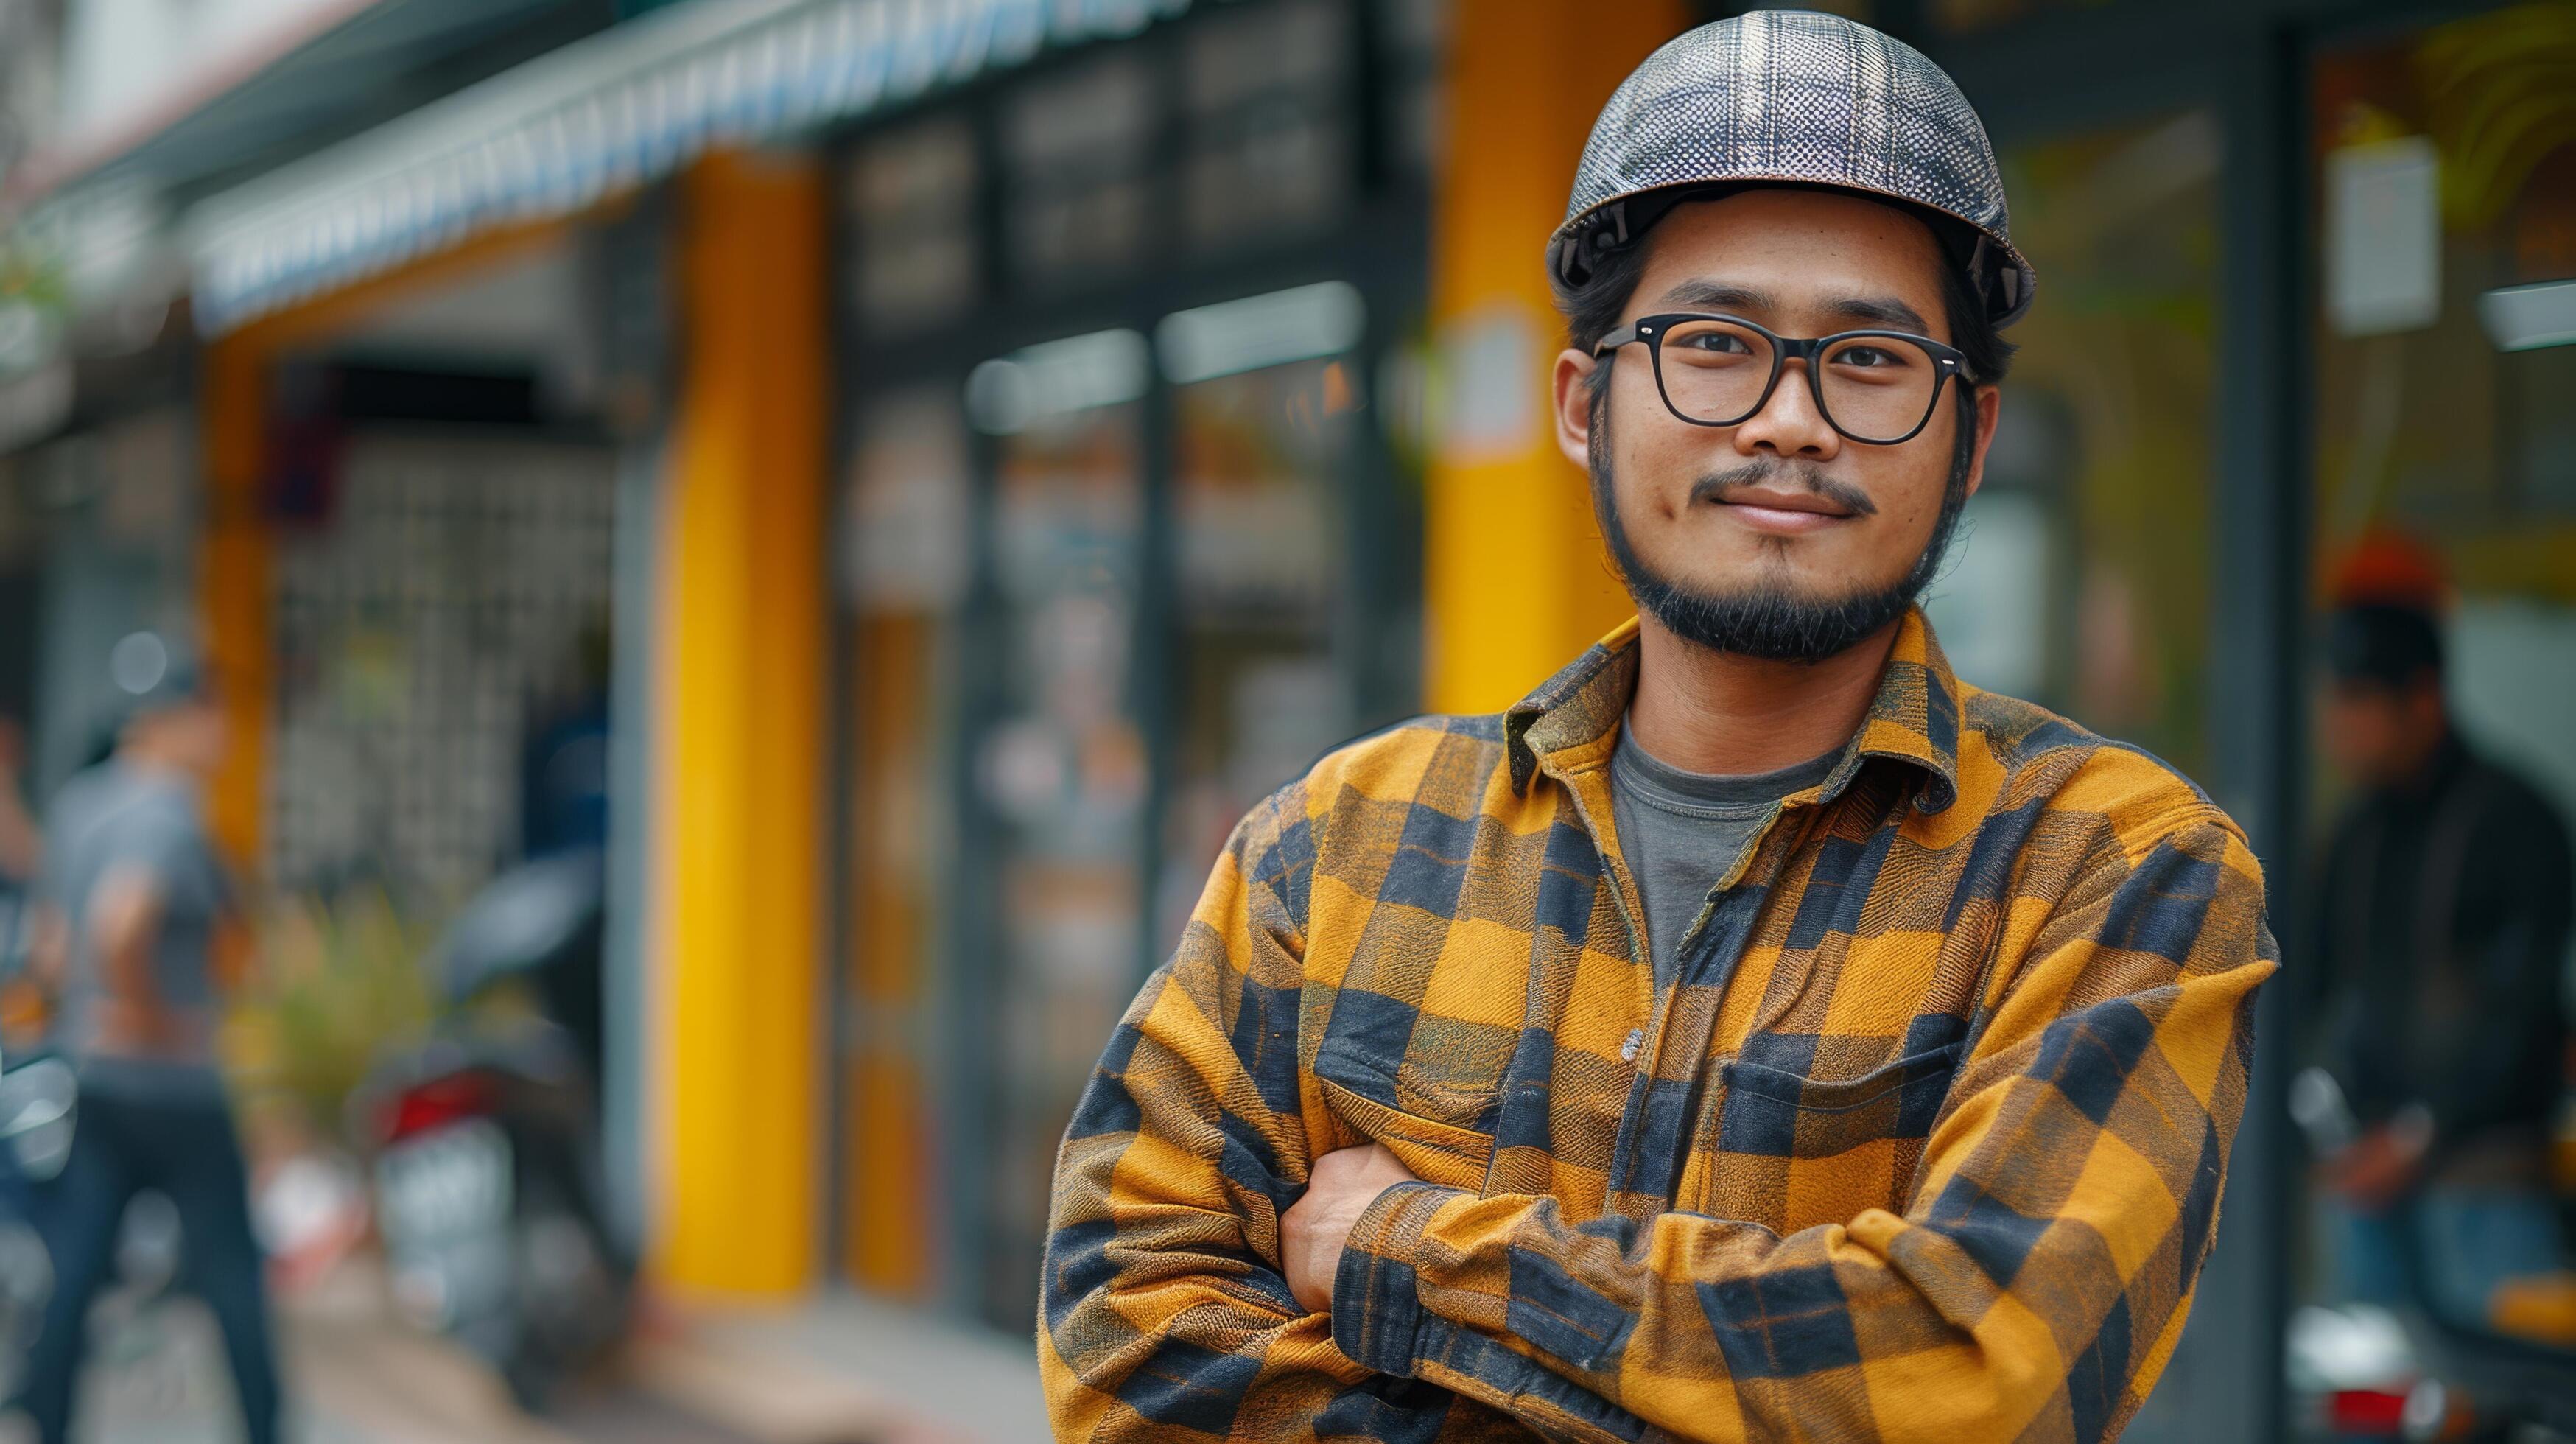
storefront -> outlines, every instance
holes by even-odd
[[[2399,530],[2435,551],[2457,596],[2450,624],[2455,704],[2470,735],[2532,775],[2569,815],[2576,808],[2576,496],[2576,125],[2576,6],[2520,5],[2442,22],[2342,28],[2320,37],[2309,101],[2310,181],[2321,211],[2320,306],[2313,332],[2311,558],[2316,575],[2331,578],[2370,532]]]
[[[380,886],[434,916],[528,853],[598,843],[591,804],[605,786],[595,747],[574,758],[564,741],[604,708],[611,660],[615,441],[600,423],[585,282],[592,261],[578,231],[556,234],[444,281],[420,284],[330,318],[264,355],[268,473],[258,517],[270,535],[264,649],[270,667],[258,873],[272,888],[328,896],[353,882]]]
[[[838,1085],[843,1271],[861,1285],[932,1301],[1014,1331],[1031,1315],[1054,1148],[1103,1038],[1180,927],[1228,830],[1253,803],[1339,741],[1419,709],[1420,463],[1431,103],[1442,6],[1267,0],[1197,13],[1132,41],[1037,67],[853,138],[837,157],[844,442],[836,552],[845,798]]]
[[[2365,536],[2395,530],[2430,546],[2450,573],[2451,698],[2465,732],[2576,809],[2565,716],[2576,680],[2576,553],[2567,488],[2576,475],[2576,438],[2558,418],[2576,373],[2566,301],[2576,269],[2576,95],[2564,82],[2576,43],[2576,7],[2564,3],[2193,7],[1934,0],[1887,17],[1959,76],[2003,152],[2017,239],[2042,275],[2039,306],[2008,338],[2020,344],[1987,481],[1931,609],[1964,676],[2042,700],[2095,729],[2145,745],[2188,771],[2249,827],[2268,872],[2287,981],[2265,991],[2255,1091],[2237,1144],[2217,1257],[2164,1382],[2130,1430],[2133,1439],[2234,1434],[2250,1419],[2290,1416],[2281,1343],[2290,1307],[2320,1293],[2322,1244],[2305,1209],[2308,1160],[2281,1103],[2311,1022],[2293,1004],[2336,960],[2301,953],[2324,822],[2348,793],[2323,765],[2310,732],[2319,621],[2342,562]]]

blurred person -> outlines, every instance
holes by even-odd
[[[520,754],[521,848],[523,857],[536,858],[572,851],[605,849],[608,840],[609,772],[612,664],[610,632],[604,623],[586,627],[576,641],[569,688],[552,705],[531,711],[532,722]]]
[[[42,835],[22,790],[26,735],[17,717],[0,713],[0,1047],[6,1047],[12,1019],[20,1009],[23,964],[31,941],[32,894],[42,861]]]
[[[0,713],[0,1070],[20,1063],[20,1048],[40,1040],[44,1005],[25,969],[33,937],[34,891],[42,858],[42,836],[20,789],[25,756],[24,731],[17,717]],[[13,1148],[0,1147],[0,1231],[19,1224],[28,1211],[28,1187]],[[0,1293],[7,1292],[7,1280],[0,1278]]]
[[[0,884],[24,889],[35,882],[42,858],[42,838],[40,829],[26,801],[23,786],[23,774],[26,763],[25,730],[19,718],[0,713]]]
[[[201,792],[227,754],[227,723],[212,685],[180,662],[166,661],[126,683],[133,697],[110,759],[66,782],[49,815],[40,979],[58,994],[56,1043],[77,1069],[79,1094],[71,1154],[59,1176],[35,1189],[39,1228],[53,1257],[56,1284],[16,1402],[32,1417],[42,1444],[69,1440],[90,1304],[106,1280],[122,1216],[138,1191],[156,1189],[176,1205],[183,1229],[186,1277],[220,1324],[248,1441],[269,1444],[278,1437],[279,1396],[258,1247],[252,1233],[245,1163],[214,1054],[217,1005],[212,969],[216,930],[236,909],[232,887],[203,822]]]
[[[2571,851],[2567,824],[2529,781],[2478,752],[2462,734],[2446,703],[2438,571],[2407,542],[2381,538],[2355,554],[2326,627],[2322,751],[2355,791],[2331,835],[2309,925],[2310,988],[2322,994],[2326,1067],[2337,1076],[2360,1131],[2354,1142],[2324,1162],[2338,1287],[2350,1302],[2421,1303],[2454,1325],[2484,1326],[2498,1284],[2556,1270],[2564,1257],[2549,1165],[2567,1041],[2561,979],[2570,933]]]
[[[1037,1343],[1060,1438],[1241,1438],[2099,1439],[2117,1434],[2156,1380],[2207,1254],[2247,1079],[2253,994],[2274,966],[2260,873],[2239,829],[2189,782],[2146,754],[1954,677],[1916,603],[1981,475],[2009,350],[1997,334],[2031,295],[1983,128],[1947,76],[1900,42],[1828,14],[1765,11],[1696,29],[1656,52],[1608,103],[1548,259],[1573,344],[1554,363],[1555,425],[1640,615],[1500,716],[1419,718],[1347,747],[1263,803],[1236,829],[1175,952],[1124,1017],[1072,1122],[1059,1162]]]

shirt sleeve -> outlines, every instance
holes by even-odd
[[[1040,1362],[1054,1431],[1058,1440],[1184,1440],[1437,1439],[1458,1401],[1448,1391],[1417,1381],[1372,1376],[1333,1345],[1330,1320],[1297,1304],[1282,1273],[1279,1219],[1308,1179],[1310,1155],[1299,1108],[1297,1033],[1303,962],[1303,913],[1313,854],[1300,789],[1290,789],[1241,823],[1218,862],[1174,956],[1151,977],[1119,1026],[1077,1109],[1059,1158],[1041,1291]]]
[[[1903,1216],[1881,1210],[1782,1237],[1756,1225],[1685,1213],[1571,1223],[1551,1198],[1476,1195],[1424,1183],[1390,1188],[1361,1218],[1340,1263],[1332,1316],[1342,1350],[1373,1369],[1429,1381],[1513,1413],[1555,1438],[1634,1439],[1656,1428],[1687,1439],[2098,1440],[2116,1435],[2170,1358],[2214,1232],[2225,1161],[2245,1101],[2254,989],[2275,967],[2258,867],[2233,825],[2207,811],[2130,846],[2105,830],[2075,887],[2019,948],[2009,933],[1982,1032],[1942,1108]]]

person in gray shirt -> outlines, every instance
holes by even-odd
[[[53,1259],[56,1284],[16,1402],[30,1415],[44,1444],[68,1440],[90,1302],[104,1280],[127,1203],[144,1188],[162,1192],[180,1212],[191,1282],[220,1323],[248,1440],[268,1444],[278,1436],[279,1395],[258,1251],[250,1221],[247,1172],[214,1054],[218,1002],[212,968],[214,937],[234,905],[231,886],[202,820],[201,788],[222,763],[228,742],[224,714],[210,686],[173,665],[139,688],[110,759],[66,782],[50,814],[36,968],[56,993],[56,1044],[76,1068],[80,1092],[71,1152],[60,1175],[36,1188],[37,1223]]]

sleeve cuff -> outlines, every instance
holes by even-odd
[[[1351,1360],[1375,1372],[1396,1377],[1411,1377],[1423,1320],[1414,1262],[1420,1241],[1437,1211],[1452,1199],[1471,1196],[1461,1190],[1417,1181],[1395,1185],[1383,1191],[1354,1224],[1337,1266],[1331,1312],[1335,1345]]]

